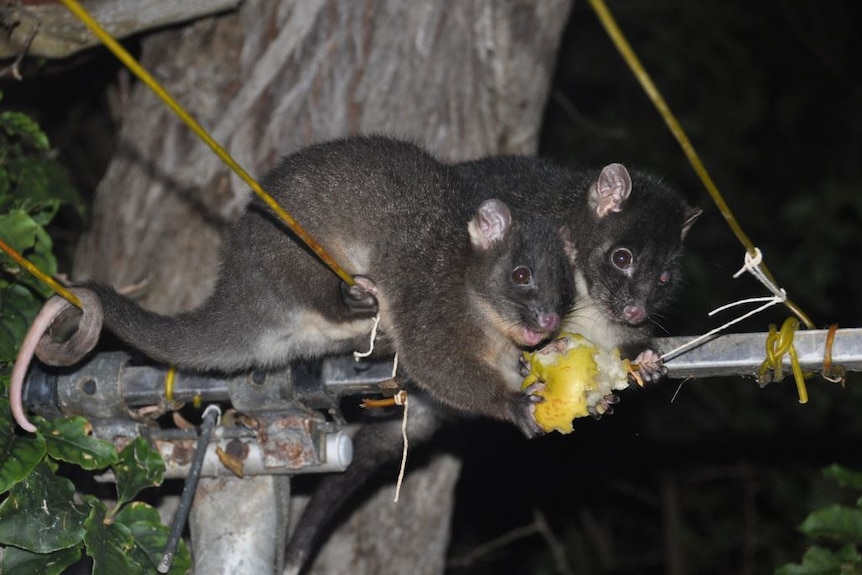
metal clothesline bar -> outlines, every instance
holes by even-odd
[[[121,417],[131,408],[158,404],[164,400],[166,367],[129,362],[131,357],[123,352],[97,354],[74,371],[45,369],[38,366],[32,370],[25,391],[25,402],[32,410],[52,418],[63,412],[97,418]],[[334,405],[340,397],[381,392],[380,382],[390,379],[393,367],[391,358],[357,361],[347,355],[325,359],[318,367],[309,366],[266,376],[281,383],[277,386],[292,386],[296,394],[315,407]],[[729,376],[755,376],[765,358],[767,333],[744,333],[719,335],[667,361],[668,377],[676,379]],[[173,400],[182,402],[198,399],[203,403],[237,400],[236,393],[254,391],[259,387],[248,382],[256,380],[252,375],[242,374],[232,379],[189,373],[177,372],[173,387]],[[832,364],[848,371],[862,371],[862,328],[836,330],[832,347]],[[795,333],[794,344],[803,371],[822,371],[828,331],[824,330],[800,330]],[[659,350],[670,350],[692,340],[694,336],[657,338],[652,345]],[[98,382],[96,395],[84,393],[83,379]],[[255,407],[264,407],[268,396],[244,400]],[[791,374],[789,358],[784,357],[785,375]],[[274,408],[284,404],[283,394],[276,394],[278,401]]]
[[[726,376],[755,376],[766,355],[766,333],[741,333],[719,335],[692,349],[666,362],[669,377],[675,379]],[[847,371],[862,371],[862,327],[836,330],[832,347],[832,365],[843,367]],[[793,342],[803,370],[821,372],[826,348],[827,330],[797,330]],[[658,338],[652,341],[657,350],[671,350],[693,339],[693,336]],[[790,374],[789,357],[785,356],[783,364],[786,368],[785,373]]]

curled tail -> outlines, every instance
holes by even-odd
[[[86,288],[95,292],[101,302],[104,314],[104,324],[107,329],[124,342],[153,360],[173,365],[179,368],[202,371],[213,370],[227,372],[235,371],[248,367],[250,354],[242,352],[242,341],[237,341],[219,325],[219,313],[210,313],[207,303],[192,311],[172,316],[162,315],[145,309],[132,300],[109,287],[97,284],[87,284]]]

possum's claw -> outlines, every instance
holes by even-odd
[[[529,359],[522,353],[519,357],[518,369],[519,373],[522,378],[526,378],[530,374],[531,370],[531,363]]]
[[[535,353],[543,355],[548,355],[552,353],[562,353],[570,343],[570,338],[563,336],[559,336],[539,349],[537,349]],[[519,372],[522,377],[526,378],[530,373],[532,369],[531,362],[525,355],[521,354],[519,358]],[[527,390],[523,391],[527,393],[534,393]],[[533,389],[532,385],[529,389]]]
[[[609,415],[613,414],[614,410],[613,406],[620,402],[620,398],[616,395],[611,393],[602,397],[599,403],[593,406],[588,406],[588,412],[594,419],[598,420],[604,415]]]
[[[367,314],[373,314],[378,311],[377,290],[376,283],[367,276],[357,275],[352,277],[355,282],[353,285],[341,284],[343,302],[352,312]]]
[[[512,422],[529,438],[538,437],[547,433],[538,423],[535,418],[535,406],[544,401],[543,397],[534,393],[544,388],[544,384],[537,382],[526,388],[520,393],[514,394],[510,407]]]
[[[635,358],[634,362],[638,367],[638,377],[636,377],[640,386],[657,383],[668,373],[667,367],[662,362],[660,353],[652,349],[646,349]]]

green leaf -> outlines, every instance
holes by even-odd
[[[22,254],[27,250],[31,249],[35,244],[35,235],[41,228],[30,216],[27,212],[21,209],[14,209],[5,214],[0,214],[0,239],[17,251]]]
[[[15,209],[6,214],[0,214],[0,238],[47,275],[54,275],[57,270],[56,259],[52,253],[53,246],[51,238],[43,228],[26,211],[19,209]],[[19,283],[31,287],[44,296],[49,295],[50,289],[23,269],[4,252],[0,252],[0,264],[11,270],[15,270],[16,278]]]
[[[775,575],[841,575],[841,563],[831,550],[822,547],[814,546],[809,549],[804,555],[801,564],[791,564],[785,565],[776,570]]]
[[[57,266],[56,261],[52,251],[53,247],[51,238],[43,228],[26,212],[20,209],[15,209],[6,214],[0,214],[0,238],[17,252],[32,262],[35,266],[48,275],[55,275]],[[48,295],[50,290],[28,272],[23,269],[4,252],[0,252],[0,263],[4,267],[15,272],[17,281],[22,284],[30,286],[43,295]]]
[[[32,322],[42,305],[42,298],[37,296],[33,291],[20,284],[12,284],[4,288],[0,287],[0,362],[10,363],[14,361],[24,337]]]
[[[0,493],[6,492],[30,473],[43,459],[46,453],[46,447],[44,439],[39,434],[22,436],[16,435],[10,420],[0,423],[0,466]],[[9,413],[9,401],[5,398],[0,398],[0,409],[4,413]]]
[[[77,562],[81,556],[81,547],[75,547],[46,554],[39,554],[14,547],[7,547],[2,550],[2,561],[0,561],[0,572],[4,575],[59,575],[68,567]]]
[[[142,502],[132,502],[117,514],[115,521],[128,527],[142,556],[155,568],[161,560],[169,535],[170,529],[161,523],[158,511],[152,507]],[[187,572],[191,569],[191,556],[182,541],[173,559],[169,573],[175,575],[180,575]]]
[[[91,470],[102,469],[115,464],[119,458],[116,448],[109,442],[92,437],[89,432],[91,428],[87,420],[82,417],[77,416],[48,421],[39,417],[33,418],[45,440],[49,455],[55,459],[75,464],[84,469]]]
[[[807,517],[800,528],[806,534],[813,537],[826,537],[844,543],[853,543],[862,542],[862,510],[839,505],[838,504],[816,510]]]
[[[835,481],[842,487],[862,491],[862,472],[852,471],[838,464],[834,464],[822,470],[824,477]]]
[[[27,146],[36,150],[47,151],[50,149],[48,138],[39,127],[38,124],[26,115],[22,113],[11,111],[6,111],[0,114],[0,127],[10,137],[19,139]]]
[[[56,259],[53,253],[53,242],[49,234],[41,226],[35,231],[33,248],[28,254],[28,258],[30,262],[47,275],[52,276],[56,274],[57,270],[57,266]],[[38,292],[44,295],[49,295],[51,291],[36,278],[27,272],[28,275],[20,277],[24,282],[36,288]]]
[[[34,468],[30,474],[12,488],[7,499],[0,506],[0,543],[12,545],[38,553],[46,553],[69,548],[79,544],[84,536],[83,524],[86,514],[77,507],[73,501],[74,485],[67,479],[55,476],[47,464],[43,462]]]
[[[848,544],[837,551],[836,555],[840,560],[846,564],[862,565],[862,555],[860,555],[858,550],[854,544]]]
[[[851,545],[843,548],[837,552],[818,546],[811,547],[804,555],[801,564],[786,564],[775,571],[775,575],[849,575],[859,573],[859,562],[860,558],[855,548]]]
[[[69,176],[60,165],[47,155],[28,158],[19,173],[18,184],[19,193],[27,198],[27,210],[38,224],[45,226],[51,221],[62,203],[72,205],[82,216],[84,207],[80,195],[71,183]]]
[[[164,461],[156,450],[152,449],[143,438],[137,437],[124,448],[120,455],[120,460],[114,467],[117,480],[117,490],[118,494],[117,509],[134,498],[139,491],[147,487],[161,485],[165,469]]]
[[[0,211],[8,211],[7,204],[9,200],[8,196],[11,185],[10,187],[10,176],[7,168],[0,163]]]
[[[87,554],[93,559],[94,563],[92,571],[93,575],[114,575],[119,574],[130,575],[152,573],[152,569],[147,569],[147,564],[139,562],[140,555],[134,552],[135,548],[135,541],[129,529],[125,525],[107,520],[106,515],[106,508],[102,502],[94,498],[87,498],[91,506],[91,511],[84,524],[86,531],[84,538]]]

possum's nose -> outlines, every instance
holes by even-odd
[[[622,316],[625,321],[634,325],[641,323],[646,318],[646,313],[643,306],[635,305],[628,305],[623,310]]]
[[[555,330],[561,325],[561,319],[559,315],[555,313],[542,313],[538,315],[537,320],[538,325],[543,331],[550,332]]]

